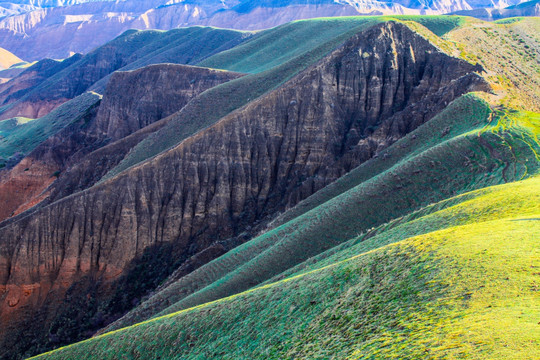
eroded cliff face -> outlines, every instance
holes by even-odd
[[[236,73],[172,64],[160,64],[146,67],[135,71],[115,73],[112,77],[103,99],[99,105],[92,108],[87,115],[48,139],[0,179],[0,201],[3,205],[0,209],[0,221],[12,216],[17,215],[48,199],[51,194],[55,200],[81,190],[97,182],[101,176],[117,164],[130,149],[151,132],[156,130],[165,123],[150,127],[153,123],[181,109],[193,98],[207,89],[240,76]],[[146,128],[135,136],[127,137],[142,128]]]
[[[353,37],[338,49],[282,86],[223,118],[217,123],[152,159],[94,187],[62,199],[27,216],[17,218],[0,228],[0,314],[6,321],[0,331],[6,340],[6,323],[27,317],[47,303],[47,314],[54,312],[53,299],[61,300],[69,286],[90,275],[107,284],[119,277],[130,263],[150,247],[171,244],[179,258],[186,258],[205,250],[220,240],[237,236],[255,224],[264,223],[281,211],[312,194],[426,121],[457,96],[467,92],[488,90],[488,84],[475,72],[481,69],[442,53],[405,25],[391,22],[378,25]],[[137,125],[112,107],[106,112],[111,117],[99,127],[117,137],[116,125],[127,121],[126,129]]]
[[[149,125],[158,119],[164,118],[179,110],[191,99],[203,91],[226,81],[239,77],[241,75],[232,72],[218,71],[208,69],[170,64],[161,64],[146,67],[141,70],[114,73],[107,88],[96,122],[97,129],[111,139],[117,140]]]

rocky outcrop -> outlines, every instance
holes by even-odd
[[[240,76],[236,73],[172,64],[162,64],[146,67],[135,71],[117,73],[112,77],[98,110],[97,106],[83,118],[48,139],[24,159],[0,180],[0,199],[3,205],[0,211],[0,221],[20,213],[48,199],[51,194],[55,200],[90,186],[120,161],[127,152],[141,140],[164,124],[163,122],[157,126],[149,127],[153,123],[168,116],[184,107],[190,100],[205,90]],[[145,129],[131,138],[127,136],[145,127]],[[106,149],[98,150],[108,144]],[[48,188],[55,181],[59,182]],[[122,139],[113,144],[109,143]]]
[[[105,284],[119,278],[131,261],[142,255],[148,247],[171,244],[179,258],[186,258],[205,250],[221,239],[234,237],[312,194],[426,121],[457,96],[470,91],[487,90],[488,86],[476,72],[482,69],[441,53],[426,40],[402,24],[390,22],[381,24],[355,36],[317,64],[305,70],[282,86],[223,118],[219,122],[187,139],[175,147],[92,188],[65,198],[26,216],[20,216],[0,227],[0,256],[1,316],[7,319],[20,319],[54,299],[62,299],[69,286],[86,276],[98,278]],[[115,119],[122,120],[119,112],[109,111]],[[48,305],[48,313],[55,307]]]
[[[191,99],[200,93],[223,82],[242,76],[236,73],[187,66],[168,64],[160,64],[152,65],[136,71],[114,73],[108,85],[96,122],[97,130],[113,140],[117,140],[149,125],[158,119],[164,118],[179,110]]]

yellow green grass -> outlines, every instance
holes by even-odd
[[[279,220],[281,224],[213,261],[162,290],[108,328],[110,330],[133,324],[159,314],[163,315],[234,294],[266,281],[327,250],[333,252],[340,245],[372,228],[410,213],[428,204],[437,202],[461,193],[488,186],[521,179],[537,172],[540,165],[536,155],[540,148],[537,135],[518,121],[501,132],[497,124],[505,117],[492,115],[487,104],[471,93],[450,104],[446,110],[373,159],[314,195],[288,212]],[[514,118],[521,113],[506,111]],[[531,121],[535,128],[540,127],[540,122]],[[441,136],[445,127],[451,129]]]
[[[540,175],[540,114],[503,107],[491,107],[475,95],[468,95],[449,105],[444,112],[379,155],[277,219],[275,228],[197,270],[133,311],[133,318],[113,324],[112,329],[144,319],[151,319],[42,355],[50,359],[101,358],[149,359],[354,358],[473,358],[540,359],[540,295]],[[160,135],[165,141],[153,148],[136,148],[133,164],[143,161],[279,84],[327,53],[351,33],[395,17],[379,17],[360,24],[356,18],[318,19],[319,26],[342,30],[332,33],[311,35],[314,23],[298,22],[260,33],[241,45],[206,60],[203,64],[252,74],[210,90],[186,110],[188,122],[177,121]],[[473,62],[483,63],[503,105],[538,111],[537,72],[529,78],[521,76],[537,68],[535,37],[530,31],[540,23],[524,20],[494,24],[457,17],[398,17],[443,49]],[[210,117],[198,111],[210,99],[221,109]],[[233,94],[237,102],[230,105],[226,94]],[[292,31],[296,36],[284,37],[283,29]],[[488,53],[479,55],[487,42]],[[503,59],[510,64],[496,68]]]
[[[265,283],[270,283],[304,271],[307,271],[330,264],[343,258],[368,251],[411,237],[447,228],[486,222],[496,219],[509,218],[520,216],[533,216],[540,211],[540,176],[536,176],[526,180],[501,185],[493,186],[470,192],[439,202],[370,230],[357,237],[290,269]]]
[[[474,62],[479,62],[487,71],[486,77],[491,81],[495,91],[501,98],[502,102],[507,106],[523,110],[540,112],[540,18],[536,17],[508,19],[494,23],[471,19],[467,25],[459,27],[451,31],[444,36],[446,40],[453,43],[455,48],[461,50],[461,56]]]
[[[343,358],[399,357],[404,358],[500,358],[531,359],[536,358],[539,338],[536,321],[539,313],[538,287],[540,223],[540,179],[538,172],[538,132],[540,125],[538,114],[501,108],[493,112],[486,124],[471,122],[449,140],[471,145],[479,155],[492,150],[497,167],[490,165],[499,178],[531,178],[507,184],[487,187],[441,201],[367,231],[296,266],[292,262],[285,271],[251,290],[183,310],[171,312],[189,303],[189,298],[161,312],[162,316],[50,353],[45,357],[62,359],[83,358],[88,354],[102,358],[262,358],[324,358],[333,355]],[[427,151],[431,159],[437,159],[429,144],[426,151],[410,149],[395,166],[402,167]],[[335,230],[347,234],[350,224],[339,219],[339,213],[329,211],[339,227]],[[346,205],[349,191],[332,200],[339,207],[351,208]],[[322,208],[317,207],[296,221],[310,221],[310,214],[326,213]],[[320,233],[324,222],[319,219],[307,226]],[[279,247],[270,255],[281,260]],[[264,274],[271,274],[265,264],[259,263]],[[442,152],[449,155],[455,147],[451,146]],[[448,147],[447,140],[433,147]],[[300,224],[290,229],[293,237]],[[210,288],[220,289],[221,280]],[[258,277],[257,269],[250,275]]]
[[[534,177],[523,181],[489,188],[464,195],[468,200],[442,210],[405,222],[402,227],[419,221],[422,227],[437,224],[438,230],[418,235],[408,236],[393,243],[377,243],[376,239],[392,229],[385,230],[365,242],[376,243],[372,248],[351,248],[336,253],[329,264],[319,263],[287,278],[226,298],[148,321],[45,354],[41,358],[61,359],[88,358],[157,359],[161,358],[198,359],[219,357],[232,359],[251,358],[464,358],[536,359],[539,354],[539,336],[540,296],[538,292],[540,276],[540,177]]]

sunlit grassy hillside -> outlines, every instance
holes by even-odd
[[[506,19],[496,22],[486,22],[478,20],[470,19],[468,24],[448,33],[445,37],[457,50],[455,55],[464,57],[470,61],[480,63],[488,72],[486,77],[493,83],[494,90],[499,96],[503,104],[519,109],[540,112],[540,18],[536,17]]]
[[[405,215],[423,206],[449,198],[457,194],[492,185],[521,179],[537,172],[540,164],[536,154],[540,151],[537,132],[540,125],[538,115],[505,111],[492,112],[486,102],[473,95],[466,95],[452,103],[440,114],[371,160],[299,204],[276,220],[275,227],[188,275],[159,292],[109,328],[113,329],[132,324],[158,314],[162,315],[228,296],[261,283],[316,255],[386,222]]]
[[[53,359],[94,358],[200,359],[205,358],[323,358],[332,356],[358,358],[388,357],[411,358],[484,358],[535,359],[538,354],[537,318],[540,314],[538,289],[540,218],[540,177],[534,177],[525,181],[488,188],[448,200],[456,205],[437,211],[438,204],[389,226],[379,228],[376,235],[336,252],[323,260],[313,262],[283,279],[234,296],[152,320],[41,356]]]
[[[456,128],[449,139],[435,140],[403,152],[388,170],[378,169],[379,173],[264,235],[249,242],[191,274],[193,282],[176,284],[193,287],[198,281],[207,287],[191,288],[191,295],[178,286],[176,290],[184,296],[150,320],[47,354],[45,358],[65,359],[97,357],[102,358],[169,358],[323,358],[331,356],[358,358],[389,357],[412,358],[489,358],[534,359],[538,354],[537,318],[540,311],[537,274],[539,267],[540,209],[539,144],[540,114],[502,109],[486,111],[484,120],[456,121]],[[383,215],[402,201],[412,209],[415,202],[437,198],[441,200],[415,211],[403,209],[385,221]],[[458,115],[455,109],[480,106],[474,114],[485,105],[477,97],[466,95],[448,108]],[[443,113],[411,134],[417,138],[437,130],[437,120],[445,124]],[[170,300],[175,298],[174,288],[160,295]],[[142,307],[141,316],[151,317],[153,313]],[[423,181],[414,177],[415,171],[426,176]],[[387,190],[389,208],[384,203],[385,186]],[[450,188],[462,194],[452,198]],[[453,170],[462,165],[459,175]],[[339,181],[352,181],[350,176]],[[504,185],[486,185],[509,182]]]

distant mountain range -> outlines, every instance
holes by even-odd
[[[540,0],[533,0],[501,9],[495,8],[482,8],[478,9],[457,11],[452,13],[454,15],[458,15],[471,16],[480,19],[490,21],[511,17],[532,16],[540,16]]]
[[[373,0],[264,0],[260,1],[248,0],[127,0],[123,1],[93,0],[19,0],[0,3],[0,45],[25,60],[30,61],[39,60],[45,57],[56,58],[65,58],[77,52],[87,52],[117,36],[128,29],[159,29],[166,30],[182,26],[201,25],[248,30],[269,28],[292,20],[329,16],[400,14],[438,14],[479,9],[499,9],[519,4],[520,0],[399,0],[393,2]]]
[[[114,1],[112,0],[15,0],[11,1],[5,2],[0,2],[0,18],[2,17],[16,15],[30,12],[36,10],[46,8],[50,8],[67,6],[74,5],[91,2],[97,2]]]

